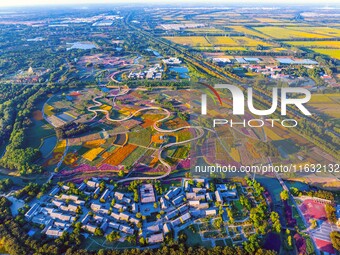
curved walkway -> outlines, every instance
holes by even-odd
[[[157,124],[162,122],[168,119],[172,115],[168,110],[161,107],[148,107],[142,108],[134,112],[128,116],[122,119],[111,119],[109,111],[101,109],[91,109],[94,107],[99,107],[103,104],[96,100],[103,96],[97,96],[92,100],[95,104],[95,106],[91,106],[86,109],[96,114],[90,121],[94,120],[98,114],[97,112],[101,112],[105,113],[105,116],[108,121],[115,122],[120,122],[128,120],[132,118],[137,114],[143,111],[154,110],[160,110],[166,113],[165,117],[154,122],[153,127],[156,131],[163,133],[170,133],[179,131],[185,129],[194,129],[198,131],[198,136],[192,138],[184,141],[171,143],[165,145],[161,147],[158,151],[158,157],[160,162],[167,168],[167,172],[163,175],[152,177],[134,177],[122,179],[116,182],[123,182],[136,180],[157,179],[161,179],[167,176],[171,173],[171,167],[161,156],[163,150],[172,146],[176,146],[197,140],[201,138],[204,134],[204,129],[209,130],[207,131],[216,132],[210,129],[197,126],[185,126],[174,129],[164,129],[160,128]],[[121,96],[127,94],[130,90],[126,90],[119,94],[114,97]]]

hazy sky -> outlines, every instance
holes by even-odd
[[[42,5],[54,5],[75,4],[79,4],[84,5],[92,3],[137,3],[139,4],[148,3],[167,4],[165,3],[175,4],[179,4],[196,2],[201,3],[207,4],[208,2],[205,0],[0,0],[0,7],[17,6]],[[224,0],[210,0],[209,3],[213,4],[229,4],[250,3],[258,3],[256,4],[262,3],[274,5],[276,3],[280,4],[284,3],[305,4],[319,4],[321,5],[334,4],[338,3],[338,0],[322,0],[324,1],[316,0],[288,0],[284,1],[270,0]]]

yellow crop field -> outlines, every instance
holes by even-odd
[[[104,139],[96,139],[98,140],[86,141],[83,145],[84,147],[89,148],[94,148],[98,147],[106,142],[106,140]]]
[[[327,55],[332,58],[339,59],[340,59],[340,49],[315,49],[317,48],[313,49],[314,52],[322,54]]]
[[[256,40],[251,38],[245,37],[232,37],[233,40],[236,41],[239,46],[248,46],[248,47],[261,45],[266,46],[271,46],[271,44],[264,42],[260,40]]]
[[[129,116],[130,115],[134,112],[136,111],[132,108],[124,107],[118,111],[120,112],[118,113],[122,113],[121,114]]]
[[[261,156],[256,150],[253,144],[249,142],[247,142],[246,145],[246,147],[248,151],[252,156],[252,157],[256,158],[260,158]]]
[[[247,28],[243,26],[228,26],[228,28],[230,28],[234,30],[236,32],[238,32],[246,34],[255,36],[263,38],[268,38],[270,37],[257,31],[252,29]]]
[[[240,155],[238,149],[237,149],[233,147],[234,148],[231,148],[230,156],[237,162],[240,162],[241,160]]]
[[[204,36],[177,36],[173,37],[163,37],[166,39],[178,44],[193,46],[199,47],[200,46],[212,46],[206,39]]]
[[[312,94],[311,98],[308,103],[308,104],[313,103],[334,103],[334,100],[332,100],[332,97],[336,97],[336,94]],[[340,98],[339,96],[338,98]]]
[[[63,152],[64,152],[64,151],[66,147],[66,140],[62,140],[58,142],[53,151],[54,153]]]
[[[100,147],[96,147],[98,148],[94,148],[90,150],[85,153],[84,153],[82,157],[86,159],[86,160],[93,161],[104,149]]]
[[[313,109],[318,112],[321,112],[330,116],[330,117],[339,118],[340,116],[339,106],[340,104],[340,96],[339,96],[335,94],[313,94],[310,101],[309,101],[307,105],[311,107]]]
[[[286,27],[293,30],[294,30],[306,32],[310,32],[312,33],[324,35],[332,37],[339,37],[340,35],[340,29],[336,28],[324,27]]]
[[[54,114],[53,112],[54,108],[54,107],[48,104],[46,104],[44,108],[44,113],[48,116],[50,116]]]
[[[247,50],[246,48],[242,47],[218,47],[219,50],[224,51],[243,51]]]
[[[232,37],[222,36],[209,36],[208,39],[212,44],[217,45],[234,46],[238,46],[238,43],[231,38]]]
[[[104,110],[109,111],[112,109],[112,106],[106,105],[104,104],[100,106],[100,109]]]
[[[340,48],[340,41],[292,41],[287,43],[294,46],[300,46],[314,48]]]
[[[280,140],[282,140],[282,137],[281,137],[277,134],[274,132],[272,127],[266,127],[265,125],[264,130],[265,132],[267,137],[271,140],[275,141]]]
[[[197,33],[223,33],[224,31],[220,29],[218,29],[211,27],[206,28],[204,27],[199,27],[201,28],[187,29],[185,30],[187,31]]]
[[[257,18],[255,19],[262,23],[273,23],[282,22],[279,20],[277,20],[269,18]]]
[[[263,33],[274,38],[281,39],[285,39],[304,38],[330,38],[330,36],[317,34],[300,31],[294,30],[288,28],[280,27],[267,26],[263,27],[259,27],[253,28],[258,31]]]

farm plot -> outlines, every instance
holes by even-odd
[[[233,46],[238,46],[238,43],[230,37],[226,36],[209,36],[208,39],[213,45],[218,46],[216,45]]]
[[[98,148],[93,148],[88,151],[82,155],[82,157],[89,161],[93,161],[100,153],[104,151],[104,149],[100,147],[96,147]]]
[[[265,26],[263,27],[254,27],[257,31],[261,32],[273,38],[280,39],[285,39],[304,38],[330,38],[330,36],[317,34],[300,31],[294,30],[287,28],[283,27]]]
[[[261,33],[260,32],[255,30],[256,29],[248,28],[247,28],[243,26],[229,26],[226,28],[230,28],[236,32],[242,33],[263,38],[269,38],[269,36],[265,34]]]
[[[125,166],[131,166],[135,164],[138,159],[144,155],[144,153],[149,149],[141,147],[138,147],[124,159],[121,164]]]
[[[319,49],[313,48],[313,51],[320,54],[326,55],[332,58],[339,59],[340,61],[340,49]]]
[[[150,144],[151,140],[151,136],[152,132],[151,133],[151,128],[146,128],[136,132],[130,132],[129,135],[129,143],[141,146],[147,146]]]
[[[332,37],[339,37],[340,35],[340,29],[336,28],[324,27],[287,27],[288,29],[300,31],[305,32],[309,32],[311,33],[324,35]]]
[[[185,45],[192,46],[197,46],[195,47],[204,46],[212,46],[206,39],[204,36],[176,36],[174,37],[164,37],[164,38],[173,42],[173,43]]]
[[[295,46],[301,47],[316,48],[335,48],[339,49],[340,47],[340,41],[290,41],[286,43]]]
[[[243,46],[252,47],[260,45],[265,46],[270,46],[272,45],[268,43],[260,40],[256,40],[251,38],[245,37],[232,37],[233,40],[236,41],[238,46]]]
[[[125,158],[127,158],[137,147],[136,145],[128,144],[123,147],[121,147],[117,149],[108,157],[101,163],[103,164],[107,164],[115,166],[121,164]]]
[[[314,111],[323,113],[331,117],[336,118],[340,118],[339,105],[340,107],[340,97],[336,94],[313,94],[309,103],[308,102],[308,106],[312,107],[311,111],[315,110]],[[340,54],[340,49],[339,52]]]

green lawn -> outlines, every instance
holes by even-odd
[[[129,166],[133,165],[134,162],[141,156],[142,156],[147,149],[142,147],[137,147],[130,155],[123,160],[122,164],[125,166]]]
[[[147,129],[143,129],[138,132],[130,132],[128,135],[129,139],[129,143],[141,146],[147,146],[149,145],[151,141],[151,137],[152,133],[151,128],[145,128]]]
[[[179,235],[183,233],[187,236],[186,245],[189,247],[197,246],[201,246],[204,245],[198,232],[198,228],[197,225],[193,225],[195,229],[195,234],[189,227],[179,232]]]
[[[38,148],[41,144],[43,138],[56,134],[52,126],[48,124],[44,121],[40,121],[32,120],[33,124],[26,130],[25,139],[26,144],[31,147]]]

